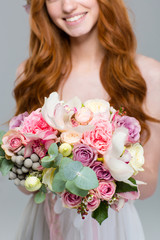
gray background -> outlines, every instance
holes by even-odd
[[[11,118],[14,112],[15,103],[12,96],[12,91],[15,78],[16,67],[27,57],[28,49],[28,38],[29,34],[28,17],[22,7],[25,1],[21,0],[6,0],[1,2],[0,13],[0,77],[1,81],[0,92],[0,125]],[[159,26],[160,22],[160,16],[159,12],[160,8],[160,0],[126,0],[127,6],[132,10],[133,14],[131,14],[133,25],[138,41],[138,48],[137,52],[156,59],[160,62],[160,49],[159,45],[160,39],[160,30]],[[7,180],[7,176],[2,178],[0,174],[0,239],[9,240],[13,240],[15,232],[23,210],[28,201],[29,196],[24,195],[16,189],[13,183]],[[155,194],[147,200],[143,201],[138,200],[136,204],[144,229],[146,237],[146,240],[159,239],[160,231],[160,209],[159,205],[160,191],[160,179]],[[8,130],[6,126],[0,126],[0,129]]]

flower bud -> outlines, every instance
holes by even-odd
[[[25,184],[25,188],[29,191],[31,192],[39,190],[41,188],[42,184],[39,179],[40,178],[38,178],[34,176],[30,176],[26,179]]]
[[[59,152],[65,157],[69,156],[71,154],[72,150],[72,149],[71,145],[67,143],[62,143],[64,144],[61,144],[59,148]]]

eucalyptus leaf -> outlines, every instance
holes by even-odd
[[[50,156],[48,156],[44,157],[41,161],[42,162],[42,166],[46,168],[50,168],[54,166],[54,161],[51,157],[50,159]]]
[[[54,192],[60,192],[64,191],[65,187],[66,181],[64,181],[62,176],[60,172],[59,172],[54,176],[52,184],[52,188]]]
[[[6,176],[9,172],[10,170],[13,166],[14,165],[12,161],[5,159],[3,159],[3,162],[2,160],[0,170],[3,176]]]
[[[54,167],[59,167],[62,159],[63,157],[63,156],[60,152],[56,158],[55,157],[54,163]]]
[[[49,148],[48,151],[48,153],[52,158],[56,158],[58,155],[58,147],[56,143],[52,143]]]
[[[73,162],[73,160],[72,159],[67,157],[63,157],[61,161],[60,168],[64,168],[65,166],[71,162]]]
[[[0,146],[2,143],[2,139],[6,132],[4,131],[0,131]]]
[[[116,185],[117,185],[116,189],[116,193],[121,193],[125,192],[138,191],[138,190],[137,186],[132,186],[128,184],[123,182],[118,182],[117,180]],[[136,182],[137,181],[133,180],[133,178],[128,179],[133,183],[136,184]]]
[[[83,168],[78,175],[74,180],[76,186],[81,189],[86,190],[90,190],[98,187],[99,184],[96,174],[91,168],[87,167],[83,167]]]
[[[75,185],[74,181],[67,181],[65,187],[67,190],[73,194],[83,197],[84,197],[89,193],[87,192],[89,191],[80,189]]]
[[[62,157],[59,168],[59,172],[61,175],[61,180],[62,178],[64,182],[65,181],[66,183],[67,180],[65,176],[64,175],[64,170],[69,163],[73,162],[73,160],[67,157],[64,157],[63,159]]]
[[[39,192],[35,194],[34,201],[38,204],[42,203],[45,199],[46,198],[46,194],[42,191],[39,191]]]
[[[73,161],[71,162],[65,166],[65,168],[63,170],[64,175],[67,180],[72,180],[81,173],[80,173],[83,168],[83,166],[81,162],[77,161]]]
[[[96,219],[100,225],[101,225],[104,220],[108,218],[108,207],[109,207],[107,202],[105,201],[101,201],[100,206],[93,212],[92,213],[92,218]]]

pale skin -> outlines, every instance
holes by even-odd
[[[97,10],[97,0],[50,0],[46,1],[48,11],[54,23],[56,24],[70,36],[71,42],[72,70],[68,78],[63,80],[59,87],[58,92],[65,102],[76,95],[84,102],[85,100],[93,98],[102,98],[109,101],[109,93],[106,93],[100,81],[99,72],[102,59],[104,55],[104,51],[99,42],[97,37],[96,18],[98,19]],[[159,146],[160,132],[160,124],[151,122],[148,122],[151,132],[151,136],[148,142],[144,146],[145,162],[144,167],[145,171],[137,175],[136,179],[143,181],[148,184],[144,186],[140,186],[140,190],[141,194],[140,198],[144,199],[151,196],[155,191],[157,182],[160,159],[160,150]],[[136,63],[139,68],[141,73],[147,84],[147,95],[146,100],[143,104],[144,111],[151,116],[160,119],[160,63],[153,59],[140,55],[135,55],[135,59]],[[80,26],[69,26],[64,20],[64,18],[71,18],[75,14],[85,13],[86,11],[88,15],[87,17],[88,24],[83,24],[83,20],[80,24]],[[23,62],[19,67],[17,71],[17,76],[23,71],[25,62]],[[54,12],[56,7],[56,13]],[[21,188],[21,190],[25,190]]]

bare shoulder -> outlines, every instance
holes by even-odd
[[[140,70],[142,74],[142,75],[146,81],[147,85],[148,84],[151,82],[153,83],[151,84],[157,83],[158,80],[160,83],[160,62],[159,62],[156,60],[152,58],[141,55],[136,55],[136,63]]]
[[[152,116],[160,119],[160,62],[159,62],[154,59],[141,55],[137,55],[135,60],[138,67],[139,68],[142,75],[146,82],[147,86],[147,92],[146,105],[145,107],[147,112],[152,115]]]
[[[25,60],[21,63],[20,64],[17,69],[16,72],[16,80],[15,85],[17,85],[22,81],[23,81],[24,76],[23,72],[24,72],[25,65],[27,61],[28,60]]]

